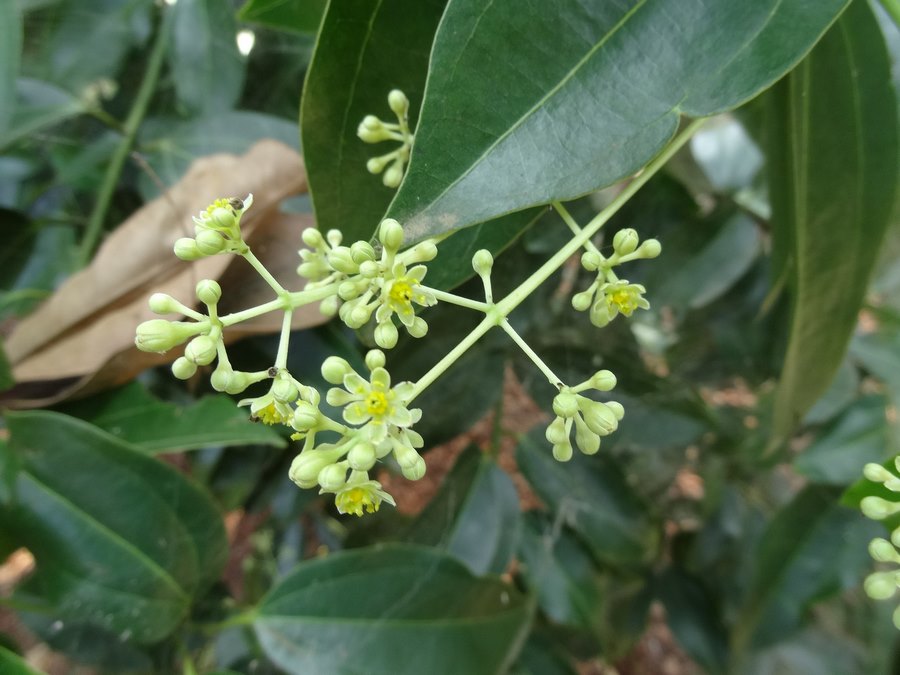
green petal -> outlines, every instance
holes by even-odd
[[[393,389],[393,390],[399,401],[406,402],[413,393],[414,389],[414,384],[410,382],[399,382]]]
[[[350,393],[358,395],[365,396],[368,392],[370,387],[368,382],[355,372],[346,374],[343,380],[344,386]]]
[[[390,423],[402,427],[407,427],[413,425],[413,417],[409,410],[402,406],[396,406],[389,414],[387,418]]]
[[[387,370],[382,367],[376,367],[371,374],[371,388],[384,392],[390,389],[391,379]]]
[[[346,422],[350,424],[357,425],[363,424],[369,420],[371,416],[367,411],[365,406],[360,402],[355,402],[344,408],[343,415]]]

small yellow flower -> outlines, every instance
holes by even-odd
[[[396,313],[404,325],[408,327],[412,326],[416,318],[414,303],[424,307],[429,307],[436,303],[434,296],[421,285],[427,269],[424,265],[417,265],[407,272],[403,263],[397,263],[393,270],[393,277],[385,283],[384,289],[381,300],[383,304],[377,309],[376,318],[379,324],[389,321],[392,314]]]
[[[395,506],[395,500],[385,491],[381,489],[381,484],[374,480],[362,480],[368,475],[364,472],[354,472],[343,488],[336,493],[335,502],[338,511],[343,514],[352,514],[358,516],[362,516],[364,512],[373,513],[377,511],[383,501]]]

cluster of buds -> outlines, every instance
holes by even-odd
[[[865,592],[873,599],[882,600],[892,598],[900,587],[900,569],[896,568],[891,570],[876,571],[868,576],[864,583]],[[900,565],[900,525],[891,532],[890,540],[879,538],[873,539],[869,546],[869,552],[877,562]],[[896,501],[876,496],[868,496],[861,501],[860,508],[867,517],[877,520],[884,520],[900,512],[900,494]],[[868,480],[882,484],[892,493],[900,493],[900,477],[896,475],[883,466],[875,463],[869,463],[864,468],[864,475]],[[900,605],[893,613],[893,623],[900,630]],[[900,473],[900,456],[894,461],[896,470]]]
[[[553,447],[553,455],[555,459],[562,462],[569,461],[573,454],[571,439],[573,425],[575,430],[575,444],[584,455],[593,455],[599,451],[602,437],[613,433],[624,415],[624,408],[620,403],[613,401],[601,402],[590,399],[580,393],[591,389],[604,392],[612,390],[616,384],[615,374],[608,370],[600,370],[588,380],[572,387],[562,386],[553,401],[553,410],[556,416],[546,430],[546,437]]]
[[[409,100],[402,91],[395,89],[388,94],[388,104],[399,122],[395,123],[384,122],[374,115],[367,115],[360,124],[357,131],[358,138],[367,143],[377,143],[389,140],[398,141],[402,144],[393,151],[368,160],[366,166],[369,172],[376,175],[383,173],[382,180],[384,185],[391,188],[398,187],[403,177],[405,166],[409,159],[414,137],[409,128],[408,122]]]
[[[403,228],[395,219],[385,219],[379,228],[380,256],[368,242],[358,241],[349,247],[341,245],[342,236],[339,230],[331,230],[325,235],[313,227],[304,231],[303,240],[310,248],[299,251],[302,261],[297,271],[299,275],[308,279],[307,290],[335,284],[338,292],[322,301],[319,309],[327,315],[339,314],[342,321],[350,328],[357,329],[366,324],[374,314],[376,321],[374,339],[378,346],[389,350],[396,345],[399,335],[392,316],[396,315],[412,337],[423,337],[427,332],[427,323],[415,313],[415,305],[426,307],[436,304],[435,296],[422,284],[427,268],[419,263],[433,260],[437,253],[436,243],[428,239],[400,253],[404,237]]]
[[[191,261],[221,253],[243,253],[247,248],[241,236],[240,221],[243,214],[253,204],[253,197],[251,193],[245,200],[236,198],[218,199],[197,217],[193,217],[195,238],[179,238],[175,243],[174,249],[176,256],[185,261]]]
[[[613,242],[614,253],[607,258],[593,248],[586,251],[581,258],[582,266],[587,270],[597,274],[593,283],[585,290],[572,296],[572,305],[578,311],[589,311],[590,320],[596,327],[603,327],[620,314],[630,316],[637,308],[648,309],[650,305],[643,296],[645,289],[641,284],[632,284],[623,279],[619,279],[613,271],[613,267],[623,263],[639,259],[648,259],[657,257],[661,251],[661,244],[655,239],[649,239],[639,244],[639,238],[636,231],[630,228],[619,231],[615,236]]]
[[[322,365],[322,376],[330,383],[336,385],[327,392],[326,399],[330,405],[343,408],[343,423],[328,418],[319,408],[319,394],[313,390],[297,404],[290,423],[297,433],[292,438],[304,441],[303,449],[293,462],[289,472],[290,478],[301,488],[320,487],[320,494],[334,494],[338,512],[359,515],[377,510],[383,501],[393,505],[394,501],[369,474],[378,462],[392,455],[406,479],[417,480],[425,474],[425,463],[417,450],[423,447],[424,442],[421,436],[411,428],[421,417],[421,410],[408,408],[414,389],[410,382],[402,382],[392,386],[391,378],[385,367],[385,354],[379,350],[370,350],[364,359],[370,372],[368,380],[359,375],[345,359],[330,356]],[[317,435],[323,432],[336,432],[339,440],[317,443]]]

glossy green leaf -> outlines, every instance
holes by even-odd
[[[245,60],[238,51],[236,40],[237,27],[231,0],[193,0],[173,4],[166,22],[166,29],[170,30],[168,58],[172,78],[177,98],[191,113],[204,114],[219,112],[232,108],[240,96],[243,87]]]
[[[728,0],[690,0],[679,3],[676,12],[667,0],[583,3],[576,0],[562,0],[525,6],[518,0],[451,0],[435,39],[426,91],[408,174],[388,213],[408,226],[414,239],[449,231],[556,199],[571,199],[623,178],[646,164],[675,133],[681,114],[699,117],[733,108],[770,85],[799,61],[847,4],[848,0],[769,0],[739,4]]]
[[[56,605],[60,617],[89,622],[139,643],[154,643],[169,634],[185,617],[193,596],[219,576],[228,551],[222,520],[210,499],[175,469],[153,459],[88,424],[64,415],[44,411],[8,414],[11,439],[6,458],[4,479],[13,485],[8,507],[16,533],[37,559],[39,588],[44,598]]]
[[[822,432],[811,445],[800,454],[794,462],[794,469],[816,483],[848,485],[859,479],[863,465],[870,462],[881,463],[888,455],[893,456],[899,450],[896,446],[897,429],[886,417],[887,400],[882,396],[873,395],[860,399]]]
[[[16,86],[22,47],[23,29],[22,12],[16,0],[4,2],[0,8],[0,135],[4,134],[10,125],[15,109]]]
[[[0,645],[0,670],[6,675],[41,675],[40,671],[31,668],[26,661],[10,650]]]
[[[355,133],[364,115],[373,114],[388,122],[396,120],[387,103],[388,92],[396,87],[404,91],[411,101],[410,123],[414,127],[420,106],[432,40],[447,0],[344,0],[331,2],[321,26],[315,51],[306,79],[301,107],[301,131],[312,199],[320,229],[340,228],[347,240],[368,239],[374,232],[395,191],[382,185],[381,177],[367,173],[366,163],[369,158],[392,151],[397,143],[387,142],[371,145],[362,142]]]
[[[315,33],[318,29],[327,4],[327,0],[247,0],[238,13],[238,18],[243,21],[257,23],[273,28],[301,33]]]
[[[898,176],[897,103],[891,83],[889,58],[876,21],[867,2],[854,2],[804,62],[772,92],[769,157],[775,250],[774,255],[791,291],[793,305],[789,340],[775,407],[773,441],[781,442],[829,385],[843,359],[889,218]]]
[[[323,559],[302,563],[264,598],[253,625],[268,657],[286,672],[294,674],[323,673],[345,674],[358,673],[362,667],[367,675],[393,675],[411,670],[432,675],[486,675],[500,673],[528,620],[526,604],[520,592],[494,578],[476,578],[459,562],[439,551],[408,545],[391,545],[333,554]]]
[[[460,560],[476,575],[489,573],[498,574],[505,571],[515,549],[519,533],[519,505],[517,493],[509,476],[490,458],[473,445],[465,450],[443,482],[440,490],[413,524],[404,539],[411,542],[443,549]]]
[[[284,447],[287,443],[273,428],[251,422],[246,409],[237,408],[231,398],[223,395],[206,396],[187,408],[158,400],[138,383],[132,383],[122,388],[67,405],[62,410],[66,413],[83,419],[136,448],[149,453],[196,449],[204,447],[255,444]]]
[[[543,427],[522,439],[515,452],[519,468],[540,497],[565,523],[569,524],[597,559],[611,564],[632,565],[650,559],[654,554],[658,544],[659,534],[644,504],[628,484],[622,471],[603,451],[594,456],[586,457],[577,452],[571,461],[564,463],[554,460]]]
[[[877,524],[867,520],[857,511],[842,506],[837,502],[841,492],[834,488],[814,485],[806,488],[775,516],[769,525],[756,552],[755,571],[747,596],[748,600],[735,633],[733,644],[740,650],[757,649],[784,639],[799,627],[812,604],[842,589],[857,585],[871,564],[866,545],[880,530]]]

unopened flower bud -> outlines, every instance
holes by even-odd
[[[562,392],[553,399],[553,410],[556,415],[562,418],[569,418],[574,416],[578,411],[578,406],[576,396],[568,392]]]
[[[346,280],[339,285],[338,290],[338,296],[342,299],[346,301],[352,300],[356,298],[360,295],[361,291],[360,285],[356,282],[351,280]]]
[[[233,371],[228,381],[225,392],[232,395],[240,393],[247,389],[253,382],[247,373],[239,371]]]
[[[655,239],[648,239],[639,246],[637,250],[641,257],[649,259],[655,258],[659,256],[661,252],[661,245],[659,241]]]
[[[294,382],[286,378],[277,378],[272,385],[271,391],[275,400],[284,403],[292,403],[299,397],[299,390]]]
[[[340,489],[346,482],[346,475],[347,469],[343,462],[339,462],[325,467],[320,471],[317,477],[317,482],[325,491],[335,491]]]
[[[336,247],[340,245],[342,240],[343,240],[343,236],[340,230],[334,228],[327,231],[325,236],[329,245],[333,247]]]
[[[383,174],[382,181],[385,186],[391,188],[397,188],[402,181],[403,175],[403,162],[397,158]]]
[[[403,259],[407,264],[412,264],[431,261],[437,256],[437,246],[433,240],[427,240],[417,244],[410,249],[404,252]]]
[[[216,224],[216,226],[224,230],[229,230],[235,227],[237,223],[234,212],[230,208],[217,207],[212,211],[211,216],[212,221]]]
[[[595,433],[601,436],[605,436],[615,431],[618,425],[618,421],[614,413],[606,404],[583,398],[579,400],[579,406],[582,412],[585,421],[590,429]]]
[[[600,391],[610,391],[617,385],[617,377],[611,371],[603,369],[595,373],[589,380],[591,388]]]
[[[896,562],[900,561],[900,556],[897,551],[891,543],[885,539],[881,538],[876,538],[871,541],[868,548],[870,554],[873,559],[879,562]]]
[[[864,590],[869,597],[876,600],[883,600],[891,598],[896,592],[897,588],[897,582],[894,572],[875,572],[867,577],[864,582]]]
[[[319,306],[320,312],[326,316],[335,316],[339,310],[340,302],[340,298],[336,296],[332,295],[322,301]]]
[[[900,510],[900,503],[890,502],[882,498],[874,496],[869,496],[861,499],[860,507],[864,515],[872,519],[880,520],[892,515]]]
[[[371,305],[359,304],[350,311],[349,320],[346,321],[348,326],[355,329],[361,327],[366,324],[371,316],[373,309]]]
[[[581,258],[581,265],[588,271],[595,271],[599,268],[603,261],[602,255],[594,251],[586,251]]]
[[[613,239],[613,246],[615,251],[620,255],[626,255],[633,252],[637,248],[639,241],[638,233],[633,229],[627,228],[617,232]]]
[[[385,167],[392,161],[392,157],[388,154],[383,156],[374,157],[367,160],[366,168],[369,173],[377,175],[384,171]]]
[[[171,367],[172,372],[175,377],[182,380],[187,380],[195,374],[197,370],[197,365],[186,358],[183,355],[174,361]]]
[[[320,231],[314,227],[305,228],[301,236],[304,243],[309,247],[313,249],[320,247],[324,245],[324,239]]]
[[[480,249],[473,257],[472,262],[473,268],[478,275],[483,277],[490,274],[493,264],[493,257],[489,251],[485,249]]]
[[[368,351],[365,357],[365,362],[370,371],[380,367],[384,367],[386,361],[385,354],[380,350],[374,349]]]
[[[139,324],[136,330],[135,344],[140,351],[151,352],[164,352],[182,343],[202,330],[203,326],[195,323],[175,322],[162,319],[154,319]]]
[[[426,474],[426,465],[424,459],[416,454],[415,460],[408,466],[401,467],[401,472],[406,479],[414,481],[421,479]]]
[[[352,469],[360,471],[367,471],[373,467],[376,461],[376,452],[373,444],[365,441],[356,444],[349,452],[347,456],[348,463]]]
[[[382,221],[379,232],[379,239],[386,248],[394,250],[399,250],[403,243],[404,235],[402,226],[394,219],[389,218]]]
[[[377,325],[374,334],[374,339],[377,345],[385,349],[392,349],[397,343],[399,335],[396,326],[390,321],[386,321]]]
[[[210,279],[200,280],[196,287],[196,297],[205,304],[210,305],[216,304],[220,300],[222,293],[221,286],[215,281]]]
[[[572,298],[572,306],[577,311],[584,311],[589,308],[593,300],[594,294],[592,290],[588,290],[575,294]]]
[[[210,378],[211,385],[216,391],[221,392],[227,391],[235,372],[229,367],[224,367],[221,363],[212,374]]]
[[[292,418],[292,427],[298,431],[306,431],[316,426],[319,422],[320,414],[316,406],[306,401],[298,402]]]
[[[616,401],[607,401],[606,404],[607,408],[611,411],[618,421],[620,421],[624,418],[625,410],[622,404]]]
[[[573,450],[571,444],[567,439],[565,443],[553,445],[552,450],[552,454],[557,461],[564,462],[570,461],[573,455]]]
[[[164,314],[179,312],[179,303],[172,297],[163,293],[155,293],[148,299],[148,304],[151,311],[157,314]]]
[[[185,350],[185,357],[194,364],[203,366],[208,365],[216,358],[217,352],[217,342],[207,335],[200,335],[189,342]]]
[[[318,476],[326,467],[333,463],[332,454],[315,449],[311,449],[303,452],[296,457],[294,459],[289,470],[289,478],[301,488],[308,489],[318,485]]]
[[[361,264],[366,261],[372,261],[376,258],[374,248],[368,242],[362,241],[357,241],[350,247],[351,259],[357,264]]]
[[[407,327],[407,331],[413,338],[422,338],[428,333],[428,326],[425,320],[420,317],[415,317],[412,324]]]
[[[880,464],[873,463],[869,463],[864,466],[863,474],[868,480],[879,483],[883,483],[886,482],[894,477],[891,472]]]
[[[174,254],[180,259],[186,261],[192,261],[197,260],[203,257],[203,255],[198,248],[196,241],[191,238],[179,238],[174,245]]]
[[[378,263],[374,261],[365,261],[360,264],[359,272],[364,278],[371,279],[377,276],[381,269]]]
[[[210,256],[215,255],[223,251],[227,243],[225,238],[218,231],[210,229],[204,229],[198,233],[195,240],[198,251],[205,256]]]
[[[360,127],[368,130],[373,131],[383,128],[383,124],[381,120],[377,117],[373,115],[366,115],[360,124]]]
[[[586,424],[580,416],[576,415],[574,419],[576,431],[575,438],[576,444],[581,452],[586,455],[592,455],[598,452],[601,444],[600,437],[589,429]]]
[[[566,428],[565,420],[561,417],[556,417],[547,428],[545,432],[545,436],[550,443],[556,445],[567,442],[568,438],[568,432]]]
[[[337,385],[342,383],[345,376],[353,370],[349,363],[344,359],[336,356],[331,356],[326,358],[321,367],[322,376],[328,383]]]
[[[341,246],[333,249],[328,253],[327,258],[330,265],[337,271],[347,274],[357,274],[359,265],[354,262],[349,248]]]
[[[388,102],[391,109],[398,117],[402,118],[406,116],[409,108],[409,101],[406,95],[399,89],[394,89],[389,92],[388,98]]]

